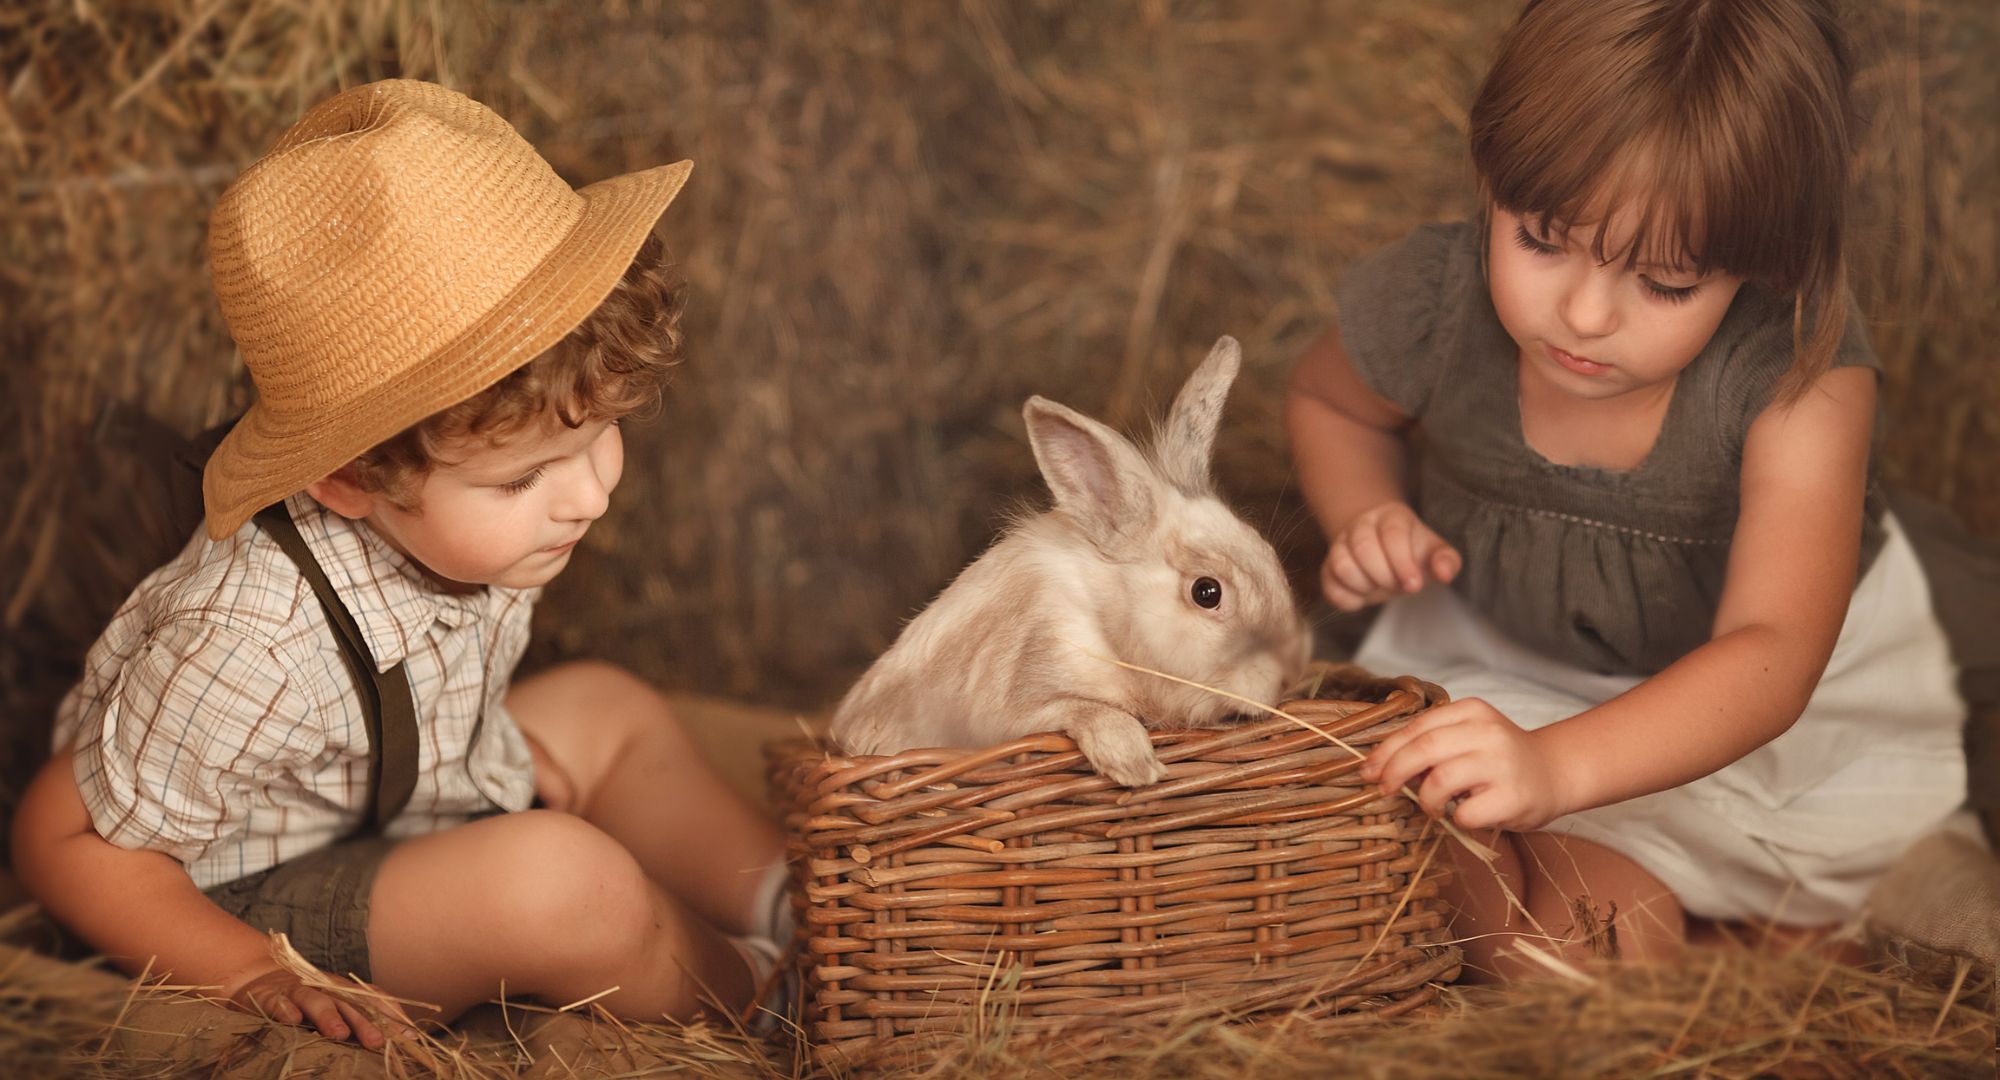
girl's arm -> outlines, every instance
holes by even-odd
[[[1827,373],[1796,404],[1770,407],[1750,426],[1743,453],[1739,517],[1711,640],[1618,698],[1547,729],[1551,756],[1572,763],[1566,783],[1572,810],[1603,805],[1676,786],[1714,772],[1783,733],[1801,715],[1839,636],[1855,583],[1877,379],[1867,368],[1843,368]]]
[[[1458,568],[1457,555],[1417,519],[1406,503],[1404,434],[1412,419],[1364,384],[1347,358],[1337,325],[1331,325],[1303,354],[1293,374],[1286,401],[1287,426],[1302,493],[1331,545],[1322,573],[1322,586],[1337,606],[1352,610],[1422,586],[1425,574],[1448,581]]]
[[[1331,325],[1300,358],[1291,379],[1286,402],[1286,420],[1302,493],[1327,537],[1337,536],[1358,514],[1385,503],[1405,499],[1405,450],[1402,433],[1412,421],[1392,404],[1370,390],[1353,370],[1342,344],[1338,325]]]
[[[1803,711],[1838,639],[1855,578],[1875,395],[1875,375],[1866,369],[1844,368],[1827,373],[1797,403],[1769,407],[1750,427],[1743,454],[1740,518],[1733,539],[1725,586],[1711,639],[1666,669],[1608,702],[1535,732],[1524,732],[1483,702],[1467,700],[1440,707],[1382,743],[1362,773],[1392,790],[1428,769],[1419,797],[1436,814],[1454,797],[1464,796],[1455,817],[1463,827],[1538,828],[1557,816],[1674,787],[1714,772],[1783,733]]]

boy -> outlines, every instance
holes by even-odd
[[[504,120],[461,94],[401,79],[347,90],[313,109],[222,195],[210,227],[217,298],[260,394],[204,468],[205,533],[135,590],[96,645],[57,719],[54,758],[28,788],[13,827],[18,875],[52,915],[127,968],[214,987],[235,1004],[378,1048],[384,1036],[367,1018],[306,987],[271,961],[266,931],[282,930],[316,966],[366,978],[395,996],[439,1004],[444,1020],[505,990],[560,1004],[619,986],[603,1004],[623,1016],[689,1015],[709,989],[730,1006],[745,1003],[775,950],[758,935],[776,935],[782,850],[776,831],[705,769],[655,691],[607,664],[572,663],[509,687],[535,600],[606,505],[623,467],[618,418],[655,404],[679,350],[678,307],[652,227],[689,174],[686,161],[572,190]]]

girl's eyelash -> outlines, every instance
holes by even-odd
[[[1664,301],[1677,304],[1690,300],[1696,293],[1700,286],[1698,284],[1679,287],[1665,286],[1654,282],[1649,279],[1641,278],[1642,282],[1651,294]]]
[[[526,491],[537,485],[543,474],[543,469],[538,468],[517,480],[500,485],[501,489],[508,494],[518,494]]]
[[[1536,238],[1527,231],[1524,225],[1516,225],[1516,243],[1523,249],[1532,253],[1546,255],[1556,254],[1561,250]]]
[[[1683,303],[1693,298],[1699,288],[1699,284],[1677,287],[1663,285],[1642,277],[1645,288],[1655,297],[1669,303]],[[1515,238],[1518,246],[1534,254],[1553,255],[1560,253],[1560,248],[1541,241],[1528,232],[1525,225],[1517,225]]]

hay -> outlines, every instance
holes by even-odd
[[[809,707],[832,699],[987,539],[1007,506],[1040,493],[1017,432],[1019,402],[1038,391],[1126,425],[1224,330],[1244,340],[1247,366],[1219,448],[1222,482],[1274,533],[1305,595],[1318,543],[1287,480],[1279,415],[1285,370],[1328,313],[1344,265],[1419,221],[1460,216],[1471,207],[1463,112],[1510,5],[1441,0],[1375,6],[957,4],[579,5],[137,0],[19,6],[0,14],[0,171],[11,178],[0,282],[4,441],[0,441],[0,704],[10,718],[0,776],[12,790],[81,651],[161,543],[114,527],[131,489],[93,429],[105,401],[127,402],[185,434],[242,406],[238,367],[208,292],[201,229],[220,186],[309,103],[342,86],[393,73],[438,78],[492,102],[576,182],[685,155],[699,168],[665,225],[692,284],[689,334],[695,353],[663,418],[635,432],[621,498],[549,596],[532,660],[604,655],[673,687]],[[1980,361],[2000,330],[1993,64],[2000,35],[1983,0],[1857,7],[1869,128],[1863,146],[1855,279],[1889,369],[1890,471],[2000,533],[2000,474],[1971,466],[2000,454],[2000,369]]]
[[[1446,990],[1443,1015],[1415,1020],[1365,1021],[1332,1035],[1288,1024],[1228,1025],[1209,1019],[1169,1026],[1158,1043],[1010,1045],[1008,990],[997,989],[962,1035],[940,1039],[935,1055],[922,1063],[868,1075],[941,1080],[1149,1076],[1193,1080],[1358,1075],[1381,1078],[1567,1076],[1991,1077],[1994,1073],[1995,994],[1991,976],[1962,965],[1920,982],[1905,971],[1874,971],[1799,952],[1773,957],[1732,945],[1692,950],[1683,961],[1651,967],[1587,965],[1564,977],[1519,983],[1499,991]],[[708,1024],[654,1025],[511,1006],[490,1008],[458,1032],[431,1039],[423,1057],[401,1045],[385,1057],[219,1008],[181,993],[151,989],[0,946],[0,1030],[12,1076],[140,1077],[173,1074],[463,1077],[574,1077],[592,1080],[655,1074],[776,1080],[797,1075],[790,1047],[761,1044]]]

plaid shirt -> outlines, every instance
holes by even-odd
[[[97,832],[118,847],[162,851],[182,861],[203,889],[262,870],[343,838],[363,816],[370,753],[365,704],[318,598],[290,558],[254,521],[219,542],[199,532],[177,558],[142,581],[87,655],[85,676],[60,705],[53,744],[73,747],[76,780]],[[528,807],[533,793],[532,763],[525,740],[501,701],[528,640],[531,609],[540,591],[489,587],[464,595],[443,592],[368,526],[350,522],[300,493],[285,504],[383,671],[405,660],[418,716],[419,777],[407,807],[385,831],[389,836],[422,836],[495,809]]]

